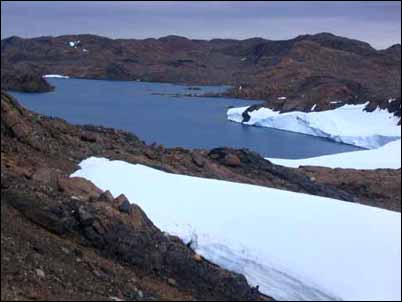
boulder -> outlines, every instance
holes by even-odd
[[[148,159],[155,160],[159,157],[158,156],[156,152],[150,149],[146,149],[144,152],[144,154]]]
[[[131,206],[129,201],[127,200],[126,200],[122,202],[119,207],[119,211],[127,214],[130,214]]]
[[[85,227],[91,226],[95,220],[95,217],[84,208],[85,207],[80,206],[77,211],[79,220],[82,226],[83,225]]]
[[[97,138],[96,134],[94,134],[89,132],[85,132],[81,134],[80,139],[85,142],[88,142],[93,143],[97,142]]]
[[[201,168],[205,166],[205,159],[200,156],[199,154],[193,153],[192,156],[192,161],[197,167]]]
[[[241,161],[240,161],[239,157],[233,154],[228,154],[224,157],[223,162],[223,164],[227,166],[233,167],[237,167],[241,165]]]
[[[114,199],[114,198],[110,191],[108,190],[104,192],[98,197],[97,201],[100,202],[113,203]]]
[[[58,179],[58,187],[60,191],[68,194],[71,196],[78,196],[87,200],[94,199],[98,199],[103,192],[91,182],[83,178],[79,177],[75,177],[69,178],[62,177]]]

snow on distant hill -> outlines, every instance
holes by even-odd
[[[385,144],[398,139],[401,137],[401,127],[398,126],[399,118],[395,116],[387,110],[377,109],[371,113],[364,110],[367,104],[361,105],[345,105],[334,110],[318,112],[296,112],[280,113],[267,108],[261,108],[253,111],[245,112],[250,107],[235,108],[229,109],[227,113],[228,120],[254,126],[273,128],[316,136],[324,137],[337,142],[353,145],[369,149],[377,148]],[[244,120],[245,115],[250,120]]]
[[[111,191],[115,196],[122,193],[145,210],[149,217],[161,230],[177,236],[193,247],[196,252],[212,262],[225,268],[245,275],[251,285],[260,287],[261,292],[280,300],[401,300],[401,214],[368,206],[320,197],[257,186],[171,174],[140,165],[135,165],[120,161],[113,161],[103,158],[90,158],[80,163],[81,169],[72,175],[89,179],[102,189]]]

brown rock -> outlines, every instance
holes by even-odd
[[[72,196],[79,196],[84,198],[88,200],[91,199],[97,199],[103,192],[98,188],[91,182],[83,178],[77,177],[70,178],[58,178],[58,186],[59,190],[68,194]]]
[[[194,258],[194,260],[198,262],[202,262],[203,261],[202,257],[198,254],[195,254],[193,258]]]
[[[123,194],[120,195],[114,199],[113,203],[115,207],[119,208],[123,203],[128,202],[129,202],[128,198]]]
[[[240,158],[233,154],[228,154],[224,157],[223,162],[223,164],[227,166],[233,167],[237,167],[241,165],[241,163]]]
[[[134,226],[139,227],[149,226],[153,226],[152,222],[148,219],[146,215],[138,205],[134,204],[130,204],[129,217],[131,218],[131,222]]]
[[[45,183],[53,183],[57,181],[57,178],[59,173],[57,170],[45,167],[43,168],[39,168],[38,170],[34,171],[32,175],[31,174],[31,179],[34,179],[33,180]]]
[[[20,138],[24,138],[29,136],[32,132],[32,128],[31,128],[24,123],[20,122],[19,122],[12,127],[12,131],[13,131],[16,137]]]
[[[104,192],[99,196],[100,197],[96,200],[99,202],[113,203],[114,199],[114,198],[110,191],[108,190]]]

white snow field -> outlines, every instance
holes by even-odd
[[[371,150],[356,151],[310,158],[304,159],[293,160],[273,158],[265,158],[275,164],[290,167],[297,168],[301,166],[316,166],[334,168],[370,170],[379,169],[401,169],[401,140],[397,140],[377,149]]]
[[[44,78],[57,78],[68,79],[69,77],[67,76],[55,74],[49,74],[41,76]]]
[[[83,177],[91,181],[103,190],[110,190],[114,196],[124,193],[131,201],[138,204],[161,230],[177,236],[187,243],[191,242],[196,252],[212,262],[222,267],[245,275],[251,286],[259,285],[262,292],[279,300],[401,300],[401,213],[325,198],[257,186],[171,174],[140,165],[92,157],[80,163],[81,169],[74,173],[71,177]]]
[[[373,112],[366,112],[364,110],[368,103],[360,105],[345,105],[334,110],[318,112],[299,112],[280,113],[267,108],[263,108],[249,113],[251,118],[248,122],[244,122],[245,125],[249,125],[273,128],[327,138],[337,142],[349,144],[369,149],[377,148],[389,142],[401,138],[401,127],[398,126],[399,118],[390,113],[386,110],[377,109]],[[242,123],[243,120],[242,113],[250,107],[230,108],[227,113],[228,119],[232,121]],[[315,109],[313,105],[312,111]]]

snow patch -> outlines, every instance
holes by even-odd
[[[77,47],[80,43],[80,41],[78,40],[76,41],[70,41],[69,40],[68,45],[73,48],[77,48]]]
[[[103,158],[89,158],[80,164],[81,169],[72,175],[86,178],[104,190],[109,189],[114,196],[123,193],[142,208],[153,222],[163,231],[177,236],[187,243],[191,241],[196,252],[217,265],[245,275],[251,286],[259,285],[262,292],[280,300],[401,300],[401,214],[377,208],[326,198],[250,185],[171,174],[140,165],[135,165],[120,161],[113,161]]]
[[[294,160],[271,158],[266,159],[275,164],[290,167],[297,168],[301,166],[316,166],[334,168],[370,170],[379,169],[397,169],[401,168],[401,140],[397,140],[397,141],[389,143],[384,146],[374,150],[369,150],[349,152],[337,154],[304,159]]]
[[[365,111],[367,104],[360,105],[345,105],[333,110],[317,112],[296,112],[280,113],[267,108],[262,108],[248,113],[250,117],[249,121],[243,123],[243,113],[250,107],[235,108],[229,109],[227,113],[228,120],[254,126],[275,128],[315,136],[325,137],[336,142],[353,145],[369,149],[377,148],[401,137],[401,127],[398,126],[399,118],[395,116],[387,110],[378,108],[372,112]]]
[[[71,77],[67,76],[56,74],[49,74],[41,76],[44,78],[56,78],[67,79]]]

